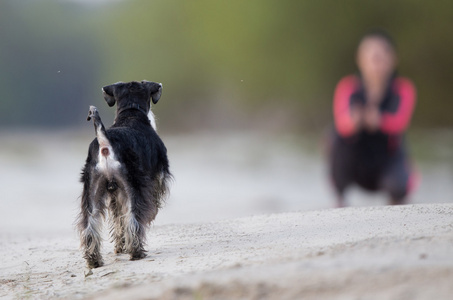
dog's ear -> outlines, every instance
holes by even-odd
[[[160,98],[162,93],[162,85],[161,83],[151,82],[143,80],[142,82],[146,87],[149,90],[151,99],[152,99],[153,104],[156,104]]]
[[[110,85],[106,86],[105,85],[102,89],[104,98],[107,103],[110,107],[114,106],[116,102],[115,95],[115,93],[118,83]]]

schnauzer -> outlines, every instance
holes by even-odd
[[[93,120],[96,136],[90,145],[85,165],[82,172],[81,181],[83,185],[83,191],[81,199],[81,210],[77,225],[81,240],[81,244],[88,267],[95,268],[103,265],[101,253],[101,237],[102,221],[106,216],[106,211],[109,211],[111,226],[111,236],[115,245],[114,249],[115,253],[129,253],[131,260],[143,259],[146,255],[144,248],[146,231],[158,212],[161,205],[168,193],[168,184],[171,177],[166,147],[156,132],[154,116],[150,110],[151,100],[155,105],[162,94],[162,84],[146,81],[126,83],[121,82],[103,87],[104,98],[110,107],[117,103],[117,111],[114,123],[109,129],[105,129],[96,107],[90,106],[87,121]]]

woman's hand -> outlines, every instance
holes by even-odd
[[[364,116],[364,110],[362,105],[355,105],[351,107],[351,118],[353,122],[355,130],[353,131],[355,132],[359,131],[362,127]]]
[[[381,122],[381,114],[379,108],[379,106],[373,103],[370,103],[364,106],[360,105],[355,105],[351,107],[351,117],[354,124],[355,130],[356,131],[364,130],[370,132],[375,132],[379,130]]]
[[[363,128],[369,132],[373,132],[377,131],[380,127],[381,119],[381,114],[377,105],[376,105],[371,104],[364,107],[362,119],[363,121]]]

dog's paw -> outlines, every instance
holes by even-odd
[[[87,267],[90,269],[99,268],[97,267],[101,267],[105,264],[104,263],[102,259],[97,259],[99,260],[87,260]]]
[[[87,265],[87,267],[91,269],[100,267],[104,265],[102,257],[100,253],[98,252],[94,252],[96,253],[86,253],[84,257],[85,257]]]
[[[89,121],[93,118],[97,117],[98,116],[98,112],[96,107],[94,106],[90,106],[89,113],[88,111],[87,121]]]
[[[131,253],[130,259],[131,261],[138,260],[145,258],[147,255],[145,251],[139,251]]]

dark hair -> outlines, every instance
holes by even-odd
[[[364,34],[360,40],[359,45],[366,39],[371,38],[377,38],[382,40],[385,42],[395,51],[397,50],[396,44],[394,40],[390,35],[389,33],[382,29],[377,28],[375,29],[369,30],[368,32]]]

